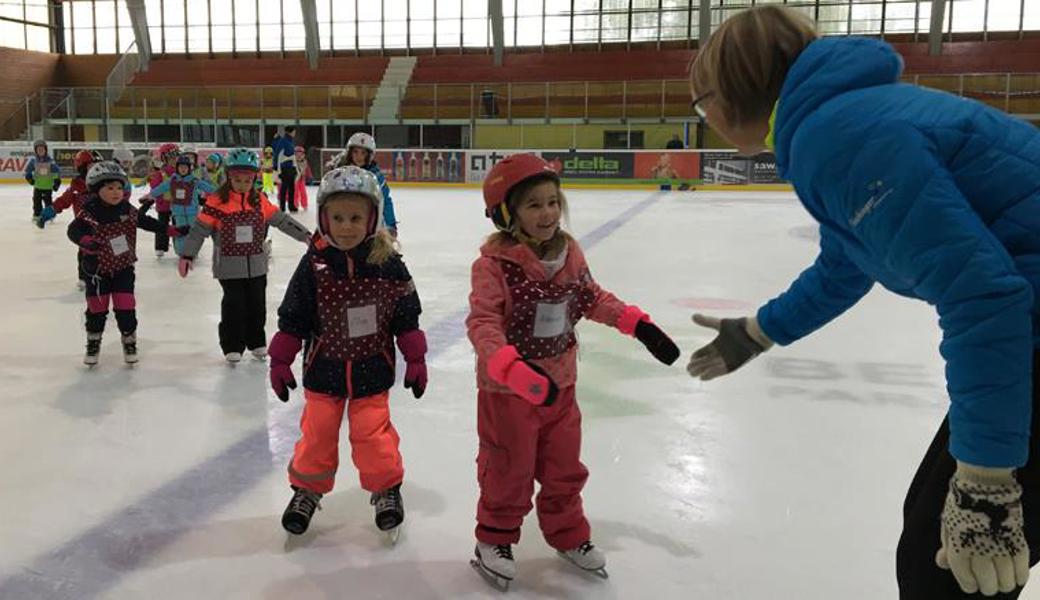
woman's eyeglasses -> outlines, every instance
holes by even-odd
[[[692,101],[691,107],[698,117],[703,120],[707,120],[706,112],[701,103],[710,98],[713,94],[713,92],[706,92]]]

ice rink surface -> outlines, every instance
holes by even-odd
[[[473,551],[477,450],[473,356],[464,329],[471,262],[492,225],[484,218],[479,189],[395,189],[403,251],[424,305],[422,324],[429,338],[430,385],[421,402],[397,385],[392,392],[392,412],[405,462],[405,530],[397,547],[389,547],[375,529],[367,494],[360,490],[343,435],[339,478],[306,536],[290,539],[278,522],[290,495],[285,468],[298,433],[301,392],[284,405],[268,389],[266,364],[248,359],[236,367],[226,365],[217,345],[220,287],[209,275],[209,243],[188,280],[178,278],[175,258],[154,259],[151,233],[139,232],[137,278],[139,365],[124,366],[111,316],[98,368],[82,366],[84,298],[75,288],[75,248],[64,235],[70,212],[42,232],[31,225],[28,186],[0,187],[0,236],[3,246],[0,304],[0,455],[6,459],[0,501],[0,598],[251,598],[276,600],[330,598],[480,598],[498,595],[466,564]],[[583,459],[592,473],[583,496],[595,543],[607,553],[609,581],[580,574],[544,544],[532,513],[516,551],[519,573],[508,598],[658,598],[874,600],[895,597],[894,557],[905,489],[946,408],[936,315],[929,306],[896,297],[878,287],[848,314],[799,344],[771,351],[735,375],[709,383],[693,382],[683,369],[689,353],[712,337],[689,322],[695,310],[726,316],[746,315],[785,287],[815,256],[816,229],[791,194],[571,190],[571,231],[583,242],[593,275],[604,287],[649,312],[683,349],[684,357],[670,369],[658,363],[634,340],[592,322],[580,325],[579,401],[584,415]],[[304,246],[274,231],[274,258],[268,286],[268,337],[276,331],[275,311]],[[1021,597],[1040,598],[1040,585]],[[313,227],[313,211],[299,217]]]

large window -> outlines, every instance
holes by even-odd
[[[661,42],[697,38],[700,0],[502,0],[504,44],[508,47],[534,47],[552,45]],[[463,47],[486,48],[492,43],[488,0],[315,0],[321,49],[350,52],[408,48],[448,51]],[[145,0],[146,12],[153,53],[297,51],[306,47],[300,0]],[[768,3],[788,5],[814,18],[825,35],[927,34],[932,0],[710,0],[713,27],[746,7]],[[77,53],[111,53],[124,51],[134,39],[125,0],[62,0],[65,51]],[[944,33],[984,32],[998,34],[1040,30],[1040,0],[947,0]],[[0,44],[37,50],[52,50],[50,29],[56,20],[48,0],[0,0]]]

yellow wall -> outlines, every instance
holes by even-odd
[[[474,133],[474,147],[482,149],[564,149],[574,147],[580,149],[602,149],[605,131],[625,131],[627,126],[620,124],[601,125],[597,124],[581,125],[485,125],[477,124]],[[663,148],[675,133],[682,136],[683,129],[681,124],[641,124],[632,126],[632,132],[643,131],[644,147],[648,149]],[[727,148],[732,147],[709,130],[705,138],[705,148]],[[691,143],[694,136],[694,130],[691,126]]]
[[[84,137],[84,142],[92,142],[101,141],[100,132],[100,127],[96,125],[83,125]]]

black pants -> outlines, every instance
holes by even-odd
[[[295,201],[295,185],[297,174],[295,167],[290,164],[283,164],[280,169],[279,203],[280,209],[284,212],[288,207],[289,212],[297,212]]]
[[[123,336],[135,333],[138,325],[136,314],[134,293],[135,283],[135,269],[130,267],[111,275],[92,273],[81,268],[81,276],[86,284],[85,294],[88,307],[86,311],[86,332],[91,333],[103,333],[107,318],[109,304],[113,307],[118,327]]]
[[[247,348],[251,350],[266,346],[265,324],[266,320],[266,287],[267,275],[258,277],[238,279],[223,279],[219,280],[224,292],[221,305],[221,321],[218,328],[221,348],[224,353],[236,352],[241,353]]]
[[[43,190],[34,188],[33,195],[33,216],[37,217],[41,214],[43,206],[52,206],[52,197],[53,193],[52,190]]]
[[[169,211],[161,212],[157,211],[157,218],[161,226],[160,231],[155,233],[154,247],[156,251],[160,251],[167,252],[169,249],[169,237],[167,231],[171,218],[171,212]]]
[[[904,525],[897,551],[897,576],[901,600],[934,600],[982,598],[981,594],[968,595],[962,592],[951,572],[936,567],[935,557],[940,545],[940,519],[948,489],[948,482],[955,470],[956,462],[948,450],[950,431],[947,417],[943,421],[908,490],[904,505]],[[1032,416],[1029,459],[1026,465],[1016,471],[1017,480],[1023,486],[1023,505],[1025,524],[1025,534],[1030,550],[1030,566],[1035,565],[1040,559],[1040,376],[1040,354],[1035,354],[1034,359]],[[1005,600],[1017,598],[1021,590],[1006,594],[998,593],[994,598]]]

